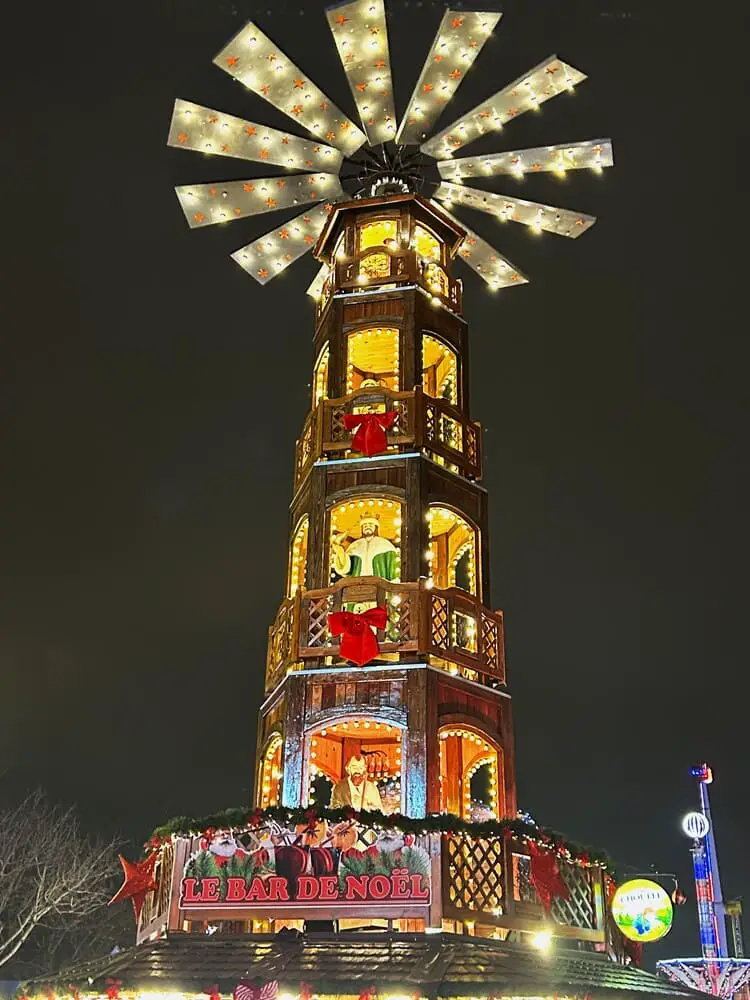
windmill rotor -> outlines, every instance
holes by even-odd
[[[610,139],[596,139],[470,156],[454,155],[485,135],[503,130],[517,117],[585,81],[586,75],[553,54],[434,134],[434,127],[501,20],[502,14],[461,8],[445,10],[401,121],[397,122],[385,0],[351,0],[326,9],[325,17],[356,108],[360,126],[334,103],[253,20],[246,23],[214,58],[214,64],[293,121],[296,131],[287,132],[180,99],[175,101],[167,145],[281,168],[285,173],[247,180],[179,185],[175,192],[191,229],[282,210],[301,209],[292,219],[232,252],[231,258],[263,285],[313,249],[334,204],[355,198],[431,191],[429,199],[467,232],[457,254],[493,289],[526,283],[529,279],[502,254],[450,213],[454,207],[482,212],[544,232],[576,238],[596,223],[593,215],[487,191],[465,183],[509,175],[517,178],[536,171],[563,175],[569,170],[589,169],[596,173],[614,164]],[[321,269],[309,289],[321,286]]]

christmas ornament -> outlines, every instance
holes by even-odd
[[[158,855],[154,852],[142,861],[133,863],[121,856],[119,858],[125,877],[125,881],[117,893],[113,896],[108,905],[127,899],[132,900],[136,921],[138,921],[147,893],[157,889],[157,884],[154,878],[154,870]]]
[[[562,879],[557,858],[554,852],[541,849],[533,841],[529,841],[528,846],[530,857],[530,880],[539,897],[546,914],[549,915],[553,897],[568,899],[570,895],[568,887]]]
[[[359,428],[353,438],[352,443],[352,449],[370,457],[386,451],[388,445],[386,431],[394,425],[397,415],[395,411],[385,413],[345,414],[343,420],[345,429],[352,430]]]
[[[372,629],[384,629],[387,623],[387,609],[382,605],[361,613],[345,612],[336,612],[328,616],[328,627],[332,637],[342,636],[340,649],[342,657],[349,660],[359,666],[363,666],[370,662],[379,652],[379,644]]]

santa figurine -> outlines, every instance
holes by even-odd
[[[243,849],[229,830],[221,830],[213,831],[207,836],[202,837],[200,842],[201,850],[211,852],[218,867],[223,867],[231,858],[235,857],[239,860],[244,860],[250,855]]]
[[[332,791],[331,808],[337,808],[349,806],[356,810],[382,811],[382,803],[380,793],[376,783],[368,780],[366,759],[362,756],[351,756],[345,767],[345,777],[335,784]]]

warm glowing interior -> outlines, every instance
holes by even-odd
[[[330,354],[329,345],[325,344],[320,353],[316,362],[314,370],[313,389],[314,396],[312,405],[316,405],[321,401],[328,398],[328,377]]]
[[[422,339],[422,378],[424,391],[432,397],[445,399],[456,406],[458,402],[457,391],[457,357],[454,351],[441,341],[425,333]]]
[[[394,328],[382,328],[378,327],[349,333],[348,340],[347,388],[348,393],[360,388],[373,387],[384,387],[395,390],[399,389],[399,331]]]
[[[288,592],[290,597],[294,597],[297,591],[305,588],[305,577],[308,542],[309,519],[306,515],[298,525],[293,538],[290,555],[289,585]]]
[[[499,818],[503,813],[501,752],[486,738],[467,729],[454,727],[440,730],[440,809],[471,821],[482,821]]]
[[[476,556],[477,532],[472,525],[453,510],[438,506],[430,506],[428,513],[430,532],[430,544],[429,553],[430,577],[436,586],[443,589],[457,587],[475,595],[477,591]]]
[[[359,232],[359,248],[360,252],[373,247],[386,246],[394,250],[398,235],[398,220],[379,220],[361,225]]]
[[[395,725],[362,717],[335,723],[319,730],[310,737],[307,744],[309,755],[309,802],[321,806],[341,807],[342,799],[352,796],[351,788],[347,791],[348,778],[345,769],[351,758],[364,758],[366,765],[366,780],[376,787],[368,790],[370,808],[377,806],[378,798],[383,812],[392,813],[401,811],[401,730]]]
[[[331,511],[330,561],[331,577],[334,581],[344,577],[375,575],[391,581],[400,581],[401,506],[398,501],[372,497],[366,497],[338,505]]]
[[[417,255],[425,260],[439,262],[441,259],[441,243],[428,229],[421,225],[415,226],[414,239]]]
[[[283,742],[280,734],[271,738],[262,759],[261,776],[261,808],[278,805],[281,797],[282,767],[282,752]]]

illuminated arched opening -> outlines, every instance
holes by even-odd
[[[444,399],[454,405],[458,405],[458,365],[456,353],[445,343],[432,335],[425,333],[422,338],[422,383],[425,392],[434,398]]]
[[[333,582],[343,578],[366,576],[377,576],[389,581],[400,581],[400,559],[402,519],[400,502],[396,500],[367,496],[339,504],[332,509],[330,520],[330,578]]]
[[[361,224],[359,231],[359,249],[360,253],[372,247],[379,247],[384,246],[392,250],[396,249],[398,237],[398,221],[394,219],[388,220],[378,220]]]
[[[314,367],[313,386],[313,406],[317,405],[319,402],[328,398],[328,378],[330,354],[329,344],[325,343],[319,354]]]
[[[421,224],[417,224],[414,233],[414,244],[418,257],[424,260],[439,263],[441,260],[442,244],[432,232]]]
[[[280,734],[275,734],[268,743],[262,757],[260,780],[260,807],[264,808],[279,805],[281,800],[282,776],[282,758],[283,740]]]
[[[357,809],[380,809],[385,813],[402,812],[402,733],[400,727],[372,716],[357,714],[322,725],[306,737],[308,788],[307,804],[337,808],[352,806]],[[361,769],[363,777],[358,784],[354,773]],[[359,768],[350,766],[353,760],[359,763]]]
[[[440,812],[449,812],[469,821],[482,821],[501,818],[504,814],[502,750],[490,739],[478,731],[462,726],[448,726],[439,730],[440,762]]]
[[[305,585],[309,524],[309,518],[306,514],[298,524],[293,536],[290,551],[288,597],[294,597],[298,590],[305,590]]]
[[[360,388],[381,387],[399,390],[399,331],[395,328],[375,327],[351,332],[348,336],[347,361],[347,394]]]
[[[429,556],[430,576],[436,586],[442,589],[457,587],[471,594],[477,595],[477,530],[473,525],[452,509],[437,505],[431,505],[428,509],[430,536]]]

